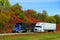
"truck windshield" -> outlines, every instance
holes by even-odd
[[[41,29],[41,26],[37,26],[35,27],[40,27]]]

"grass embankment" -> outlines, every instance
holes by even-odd
[[[24,34],[14,35],[4,36],[0,36],[0,40],[60,40],[60,33],[35,33],[31,34]]]

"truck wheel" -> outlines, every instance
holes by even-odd
[[[15,33],[15,31],[12,31],[12,33]]]

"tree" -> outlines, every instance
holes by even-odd
[[[43,17],[41,13],[36,14],[38,15],[37,19],[43,21]]]
[[[55,20],[56,18],[56,23],[60,23],[60,17],[57,13],[56,15],[54,15]]]
[[[0,12],[3,11],[8,12],[8,11],[11,6],[8,0],[0,0]]]
[[[5,23],[9,21],[11,17],[6,15],[5,13],[1,13],[0,16],[0,29],[3,30],[4,28]]]
[[[1,1],[3,0],[0,0],[0,13],[4,7],[4,1],[5,0]]]
[[[45,22],[54,23],[56,23],[56,21],[54,17],[50,16],[48,16],[47,18],[46,16]]]
[[[11,7],[12,15],[18,16],[17,17],[22,19],[25,20],[24,16],[25,17],[24,11],[23,11],[21,6],[17,3]]]
[[[43,9],[42,16],[44,18],[42,18],[45,23],[45,21],[46,17],[48,16],[46,11],[44,10]]]
[[[8,0],[4,0],[4,4],[6,5],[4,5],[6,9],[9,9],[11,6]]]
[[[38,15],[36,11],[34,10],[32,10],[32,17],[36,18],[37,20],[38,16]]]
[[[33,17],[37,19],[37,15],[38,16],[36,11],[34,10],[29,9],[26,11],[25,12],[28,17]]]

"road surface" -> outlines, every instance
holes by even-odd
[[[0,36],[10,35],[14,35],[21,34],[19,35],[24,34],[34,34],[32,33],[7,33],[3,34],[0,34]]]

